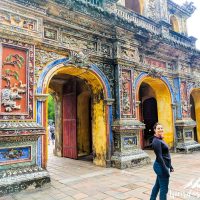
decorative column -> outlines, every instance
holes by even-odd
[[[0,88],[1,103],[0,108],[0,196],[26,189],[30,186],[35,187],[40,187],[44,184],[50,182],[50,178],[48,172],[41,167],[41,147],[39,144],[40,139],[45,133],[45,129],[42,124],[35,120],[35,104],[36,102],[34,96],[34,46],[26,43],[9,40],[0,39],[0,45],[2,56],[0,59],[0,69],[1,73]]]
[[[174,79],[174,83],[176,90],[177,110],[176,114],[177,113],[175,125],[176,129],[176,151],[178,152],[182,152],[186,153],[198,150],[200,150],[200,144],[195,141],[194,138],[194,127],[196,127],[196,122],[191,119],[190,95],[188,89],[188,85],[186,81],[179,78],[175,78],[177,79]]]
[[[111,157],[112,166],[121,169],[128,168],[140,165],[149,164],[150,160],[149,156],[141,149],[140,142],[140,130],[145,128],[145,125],[136,119],[136,112],[135,105],[136,107],[135,98],[135,92],[133,88],[133,69],[120,66],[118,66],[118,75],[117,79],[119,84],[116,89],[117,93],[117,119],[113,123],[112,127],[114,134],[114,152],[112,158]]]

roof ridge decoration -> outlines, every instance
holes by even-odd
[[[172,8],[174,12],[176,9],[178,10],[185,13],[186,15],[191,16],[194,12],[196,9],[195,5],[194,7],[194,2],[190,2],[186,0],[184,4],[183,5],[179,5],[172,0],[168,0],[168,3],[173,6]]]
[[[196,9],[195,5],[194,7],[194,2],[190,2],[186,1],[181,7],[186,10],[191,14],[193,14]]]

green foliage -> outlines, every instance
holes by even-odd
[[[19,56],[20,63],[24,63],[24,58],[21,56]]]
[[[50,119],[54,121],[55,121],[55,107],[53,98],[50,94],[48,97],[48,119]]]
[[[6,57],[6,61],[9,62],[11,62],[12,56],[12,54],[10,54],[10,55]]]
[[[19,80],[19,76],[18,72],[15,71],[13,75],[16,80]]]
[[[20,68],[22,67],[21,63],[17,62],[16,61],[16,65]]]

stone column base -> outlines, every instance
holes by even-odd
[[[151,163],[151,160],[148,154],[143,151],[143,150],[138,149],[134,151],[132,151],[129,153],[124,154],[119,152],[115,152],[113,156],[111,158],[112,167],[114,167],[120,169],[131,168],[133,167],[146,165]]]
[[[189,118],[190,119],[178,120],[176,122],[176,140],[177,138],[176,145],[176,152],[181,153],[191,153],[194,151],[200,151],[200,144],[194,140],[194,127],[196,126],[196,122]]]
[[[0,176],[0,197],[6,195],[13,193],[22,191],[23,190],[39,188],[45,185],[46,184],[50,183],[50,178],[49,173],[45,170],[41,168],[37,167],[29,167],[24,168],[20,168],[8,170],[5,170],[1,171]]]
[[[195,151],[200,151],[200,144],[195,141],[187,141],[189,142],[182,143],[178,143],[176,147],[177,154],[178,153],[191,153]]]

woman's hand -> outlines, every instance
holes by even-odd
[[[172,167],[170,167],[170,172],[174,172],[174,168]]]

